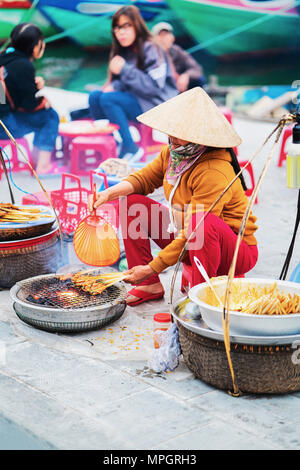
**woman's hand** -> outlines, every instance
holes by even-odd
[[[43,78],[44,77],[38,76],[35,77],[35,82],[38,90],[40,90],[45,86],[45,82]]]
[[[138,284],[152,275],[156,273],[155,272],[149,265],[138,265],[125,272],[126,277],[124,278],[124,282],[129,283],[134,285]]]
[[[125,59],[122,57],[118,55],[117,55],[113,57],[109,64],[109,69],[111,73],[115,75],[119,75],[122,69],[125,64]]]
[[[101,205],[109,201],[108,192],[109,191],[105,190],[98,193],[97,194],[95,203],[93,202],[94,200],[94,195],[90,195],[88,199],[88,208],[89,212],[94,212],[92,211]]]
[[[177,78],[176,82],[178,90],[180,93],[185,91],[188,89],[189,81],[189,75],[185,73],[182,74],[177,77]]]
[[[107,92],[113,92],[114,90],[114,89],[111,83],[107,83],[103,85],[102,90],[104,93]]]

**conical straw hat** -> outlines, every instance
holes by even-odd
[[[238,146],[242,141],[231,125],[213,101],[203,89],[198,86],[192,89],[180,94],[161,104],[138,116],[137,120],[150,127],[171,136],[190,142],[212,147],[229,148]]]

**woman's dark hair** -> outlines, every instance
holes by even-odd
[[[238,161],[235,151],[231,148],[228,148],[230,149],[226,149],[230,152],[232,158],[231,165],[232,165],[235,172],[237,174],[240,172],[241,168]],[[242,186],[245,191],[247,190],[247,187],[244,178],[243,174],[241,173],[239,177],[241,181]]]
[[[119,18],[123,15],[128,17],[132,23],[135,30],[136,35],[136,39],[134,45],[137,51],[137,67],[143,71],[144,65],[144,45],[145,41],[152,41],[152,35],[141,15],[138,8],[132,5],[122,7],[113,15],[112,20],[112,36],[113,40],[110,55],[110,59],[116,55],[120,55],[124,49],[119,43],[116,37],[114,32],[114,28],[118,25]]]
[[[35,25],[31,23],[21,23],[16,26],[12,31],[10,37],[10,46],[23,53],[30,57],[32,56],[34,47],[38,44],[40,40],[44,40],[43,34],[39,28]]]
[[[238,161],[235,151],[234,152],[233,148],[226,148],[226,150],[230,153],[231,157],[231,162],[230,162],[233,168],[236,175],[240,172],[241,168]],[[242,186],[245,192],[248,189],[246,184],[245,181],[243,174],[241,173],[239,176]],[[207,147],[206,152],[215,151],[213,150],[218,150],[221,148],[213,147]]]

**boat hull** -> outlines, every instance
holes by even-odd
[[[40,12],[36,10],[32,13],[29,9],[21,8],[12,9],[4,8],[0,8],[0,41],[3,42],[9,37],[12,30],[15,26],[21,22],[27,21],[31,21],[39,27],[42,31],[45,37],[55,34],[56,30],[44,16]]]
[[[259,7],[247,7],[239,1],[224,2],[216,1],[186,0],[166,0],[169,5],[183,20],[186,28],[196,41],[203,44],[205,50],[214,55],[221,56],[242,53],[269,51],[282,51],[288,48],[299,48],[300,32],[300,18],[296,11],[279,12],[275,9],[270,9]],[[261,19],[271,12],[274,13],[268,19],[261,21]],[[254,26],[248,29],[250,21]],[[240,31],[236,34],[232,34],[234,30]]]
[[[111,16],[125,3],[110,1],[101,3],[99,2],[85,2],[76,4],[73,0],[60,5],[55,1],[41,0],[38,7],[46,17],[58,30],[70,33],[66,36],[71,38],[74,42],[84,47],[99,46],[107,46],[111,45]],[[143,5],[148,2],[133,2],[138,6],[150,30],[155,23],[162,21],[167,21],[173,24],[176,33],[183,34],[183,29],[175,18],[175,14],[165,5],[161,7],[161,2],[149,2],[144,9]]]

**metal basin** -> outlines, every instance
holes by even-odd
[[[122,316],[126,307],[126,289],[125,284],[121,281],[114,286],[114,294],[106,297],[104,302],[102,302],[99,295],[99,301],[86,307],[72,308],[65,308],[42,305],[31,302],[26,299],[30,290],[30,284],[42,280],[50,280],[57,276],[53,274],[48,275],[38,276],[17,283],[11,288],[10,293],[12,299],[15,312],[22,321],[37,328],[52,332],[81,332],[89,330],[101,328],[115,321]]]
[[[235,335],[258,336],[276,336],[295,335],[300,334],[300,313],[290,314],[285,315],[251,314],[235,311],[230,311],[229,318],[229,326],[230,334]],[[198,305],[203,319],[209,328],[215,331],[223,332],[223,325],[222,321],[223,309],[218,307],[213,306],[201,300],[201,296],[208,285],[207,283],[202,283],[191,288],[188,295],[191,300]],[[271,279],[247,278],[243,279],[235,279],[233,283],[238,283],[243,286],[254,284],[258,286],[265,286],[269,287],[276,282],[279,290],[287,293],[300,295],[300,284],[291,282]],[[224,294],[227,284],[227,280],[219,280],[214,282],[214,286],[219,296]]]

